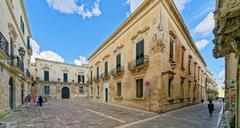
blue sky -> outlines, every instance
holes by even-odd
[[[127,18],[141,3],[144,0],[69,0],[26,0],[26,7],[33,40],[34,57],[69,63],[81,64],[86,62],[86,57],[90,56],[95,51]],[[223,59],[214,59],[212,55],[213,44],[212,41],[214,38],[212,31],[214,25],[213,12],[215,8],[215,0],[174,0],[195,42],[207,63],[208,68],[214,75],[218,83],[222,83],[224,79],[224,63]]]

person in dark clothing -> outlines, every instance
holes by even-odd
[[[201,101],[202,105],[204,102],[204,100],[202,98]]]
[[[214,105],[210,99],[208,106],[208,110],[209,110],[210,117],[212,117],[212,114],[214,110]]]
[[[42,96],[39,96],[39,105],[41,108],[43,101],[43,100]]]

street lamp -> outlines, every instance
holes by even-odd
[[[174,71],[176,67],[176,64],[173,60],[170,65],[172,70]]]
[[[19,51],[19,56],[20,54],[22,60],[23,62],[23,58],[25,55],[25,51],[23,47],[21,47],[17,50]]]

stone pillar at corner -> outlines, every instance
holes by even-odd
[[[232,123],[235,122],[235,127],[240,127],[240,122],[239,115],[240,117],[239,106],[239,84],[238,80],[239,68],[238,70],[239,64],[240,40],[240,0],[217,0],[215,15],[215,23],[216,25],[214,30],[215,38],[214,42],[215,46],[214,50],[213,51],[214,57],[218,58],[225,57],[226,65],[226,79],[225,81],[226,91],[225,97],[228,98],[234,98],[234,95],[237,95],[236,99],[233,104],[231,100],[227,99],[226,102],[227,105],[225,109],[227,111],[234,109],[235,121],[232,121]]]

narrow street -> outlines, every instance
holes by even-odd
[[[221,103],[215,103],[215,110],[213,117],[210,119],[207,108],[207,103],[188,107],[170,112],[161,114],[158,114],[141,110],[124,107],[113,105],[99,103],[86,100],[65,100],[61,101],[51,101],[44,106],[40,111],[35,106],[28,110],[26,109],[22,111],[13,112],[4,118],[0,120],[0,122],[7,123],[9,128],[116,128],[114,127],[123,128],[127,127],[136,128],[215,128],[217,121],[217,116],[219,112],[221,107]]]

